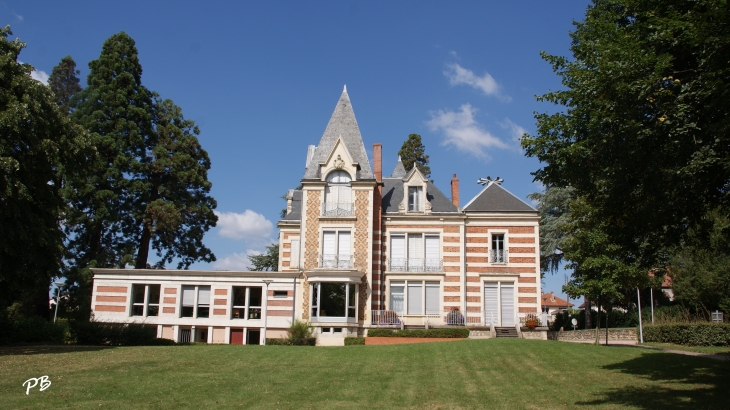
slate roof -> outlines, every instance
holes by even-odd
[[[384,213],[398,213],[398,207],[403,199],[404,191],[402,178],[383,178],[383,184],[382,209]],[[431,213],[455,213],[459,212],[456,206],[434,185],[429,181],[427,184],[427,198],[431,204],[432,208]]]
[[[337,139],[341,136],[345,146],[352,157],[353,161],[359,163],[359,168],[357,172],[356,178],[360,180],[365,179],[374,179],[362,138],[347,91],[344,89],[338,101],[333,113],[309,164],[305,171],[303,179],[320,179],[319,163],[326,161],[334,146]]]
[[[492,183],[487,186],[463,208],[465,212],[537,212],[537,210],[504,188],[500,184]]]
[[[404,178],[407,174],[400,157],[399,155],[397,163],[393,172],[391,175],[391,178]]]
[[[302,203],[302,198],[303,192],[300,190],[294,190],[292,197],[292,207],[291,212],[281,219],[284,221],[301,221]]]

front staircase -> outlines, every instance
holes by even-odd
[[[519,338],[518,333],[516,328],[514,327],[495,327],[496,337],[499,338]]]

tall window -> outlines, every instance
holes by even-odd
[[[423,211],[423,187],[408,187],[408,211]]]
[[[312,283],[312,289],[311,316],[313,321],[319,318],[326,318],[329,320],[333,318],[348,319],[355,319],[356,310],[357,286],[352,284],[329,282]]]
[[[326,181],[325,200],[323,212],[323,216],[354,216],[352,198],[351,178],[349,174],[343,171],[334,171],[327,176]]]
[[[158,283],[157,285],[133,284],[132,307],[132,316],[158,316],[159,312],[160,286]]]
[[[438,235],[432,235],[419,233],[415,234],[391,235],[391,257],[389,267],[391,271],[434,272],[438,272],[442,271],[442,263],[439,250],[440,246],[440,240]]]
[[[440,314],[440,282],[416,281],[409,280],[404,282],[392,282],[390,285],[390,309],[398,314],[417,315],[435,315]]]
[[[232,318],[235,319],[261,319],[262,303],[262,287],[243,287],[233,286],[233,295]]]
[[[291,242],[290,255],[290,259],[289,268],[299,268],[300,244],[300,239],[292,239]]]
[[[323,231],[323,247],[320,266],[324,268],[352,268],[351,245],[351,234],[349,230],[338,230],[336,231]]]
[[[181,317],[208,318],[210,309],[210,286],[197,286],[187,285],[182,287],[182,302]]]
[[[507,263],[507,253],[505,249],[505,241],[504,234],[492,234],[492,241],[490,263]]]

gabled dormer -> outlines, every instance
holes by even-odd
[[[431,205],[427,198],[428,186],[428,180],[422,172],[421,172],[414,163],[413,169],[402,179],[403,183],[403,199],[398,207],[399,213],[414,214],[431,214]]]
[[[318,164],[321,181],[326,182],[330,173],[337,171],[343,171],[349,175],[352,181],[357,181],[357,172],[359,164],[355,161],[345,145],[341,136],[338,136],[329,154],[326,159]]]

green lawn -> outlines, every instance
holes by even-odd
[[[577,408],[727,408],[730,404],[730,363],[636,348],[596,346],[561,342],[499,339],[383,346],[357,346],[326,348],[278,346],[241,346],[231,345],[101,348],[50,347],[44,348],[0,348],[0,408],[229,408],[524,408],[528,409]],[[48,375],[53,384],[45,392],[34,389],[26,396],[23,383],[27,378]]]
[[[658,347],[663,349],[672,350],[679,350],[699,353],[713,355],[721,355],[730,356],[730,347],[726,346],[686,346],[668,343],[656,343],[648,342],[643,344],[647,346]]]

